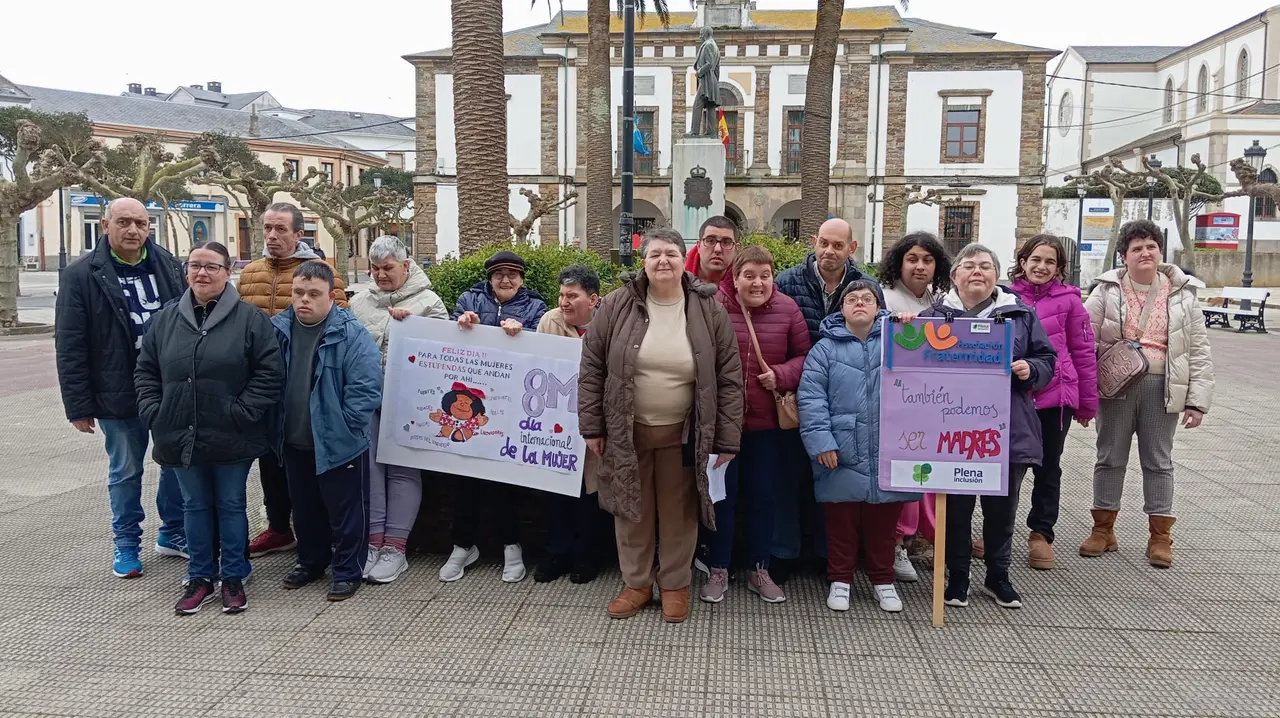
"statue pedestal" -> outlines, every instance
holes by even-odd
[[[671,179],[672,207],[671,224],[683,237],[688,247],[698,240],[698,232],[703,222],[710,217],[724,214],[725,194],[725,149],[718,137],[686,137],[676,141],[673,149]],[[710,206],[689,206],[690,201],[696,205],[705,204],[709,191]]]

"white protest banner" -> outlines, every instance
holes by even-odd
[[[478,326],[466,331],[450,321],[412,317],[391,323],[377,461],[480,478],[572,496],[580,493],[585,443],[579,433],[577,416],[580,340],[525,331],[512,338],[496,327]]]

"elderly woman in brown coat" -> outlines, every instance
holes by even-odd
[[[603,458],[597,470],[601,507],[614,515],[618,553],[626,588],[608,607],[610,617],[627,618],[636,615],[650,602],[655,579],[661,591],[663,618],[668,622],[681,622],[688,618],[692,560],[697,543],[699,519],[714,530],[715,516],[707,479],[712,455],[716,467],[725,465],[738,453],[743,409],[743,387],[737,343],[731,321],[715,297],[716,285],[704,284],[683,271],[685,245],[679,234],[670,228],[649,231],[639,247],[645,271],[604,298],[585,336],[580,371],[579,424],[590,450]],[[653,557],[658,550],[656,577]]]

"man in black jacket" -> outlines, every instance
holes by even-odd
[[[840,311],[840,297],[848,284],[863,277],[853,256],[857,248],[851,226],[843,219],[831,218],[821,225],[817,236],[813,237],[813,250],[803,263],[783,271],[774,282],[778,290],[795,300],[804,316],[812,344],[818,343],[820,323],[829,314]],[[787,466],[793,468],[782,480],[790,483],[790,490],[776,492],[774,541],[772,549],[771,576],[778,583],[784,582],[790,572],[790,561],[800,557],[803,532],[811,534],[814,554],[825,557],[825,525],[819,506],[813,501],[811,464],[796,432],[786,432],[789,438],[785,445]]]
[[[850,282],[863,278],[853,257],[858,245],[853,236],[852,228],[844,219],[832,218],[821,224],[818,235],[812,238],[814,251],[807,256],[804,263],[790,268],[779,274],[775,282],[779,291],[795,300],[800,307],[807,323],[811,341],[815,346],[819,338],[819,327],[825,317],[840,310],[839,299],[844,289]]]
[[[150,218],[144,205],[135,199],[114,199],[102,218],[108,240],[62,270],[56,306],[56,360],[66,418],[81,432],[94,433],[95,425],[101,427],[109,460],[108,484],[115,547],[113,573],[119,578],[142,576],[143,568],[139,557],[144,513],[141,502],[143,463],[148,443],[148,431],[138,415],[134,381],[137,352],[150,321],[165,303],[180,296],[186,288],[179,265],[170,252],[148,240]],[[172,469],[161,469],[157,508],[162,524],[154,547],[160,555],[187,557],[181,492]]]

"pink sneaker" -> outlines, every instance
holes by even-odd
[[[784,592],[771,578],[766,568],[757,565],[757,569],[749,573],[748,589],[757,594],[764,601],[770,603],[780,603],[786,601],[786,596]]]
[[[722,602],[727,591],[728,577],[727,569],[719,568],[711,568],[709,571],[709,576],[707,581],[700,590],[699,597],[702,601],[712,603],[718,603]]]

